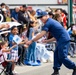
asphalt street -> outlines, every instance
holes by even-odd
[[[30,66],[24,65],[26,66],[22,65],[24,66],[16,66],[15,71],[19,72],[18,73],[18,75],[51,75],[53,73],[53,69],[52,66],[53,68],[53,63],[47,62],[49,63],[42,63],[41,66]],[[72,70],[67,69],[64,65],[62,65],[60,71],[60,75],[72,75]],[[76,63],[76,58],[70,58],[70,59]],[[2,75],[4,75],[3,73]],[[1,67],[1,66],[0,65],[0,67]],[[1,71],[1,70],[0,69],[0,71]]]
[[[44,63],[40,66],[33,66],[35,67],[30,66],[20,67],[16,67],[16,71],[20,74],[18,75],[52,75],[50,74],[54,71],[53,70],[52,66],[53,68],[53,63]],[[60,71],[60,75],[72,75],[72,70],[67,69],[63,64]],[[70,59],[76,63],[76,58],[70,58]]]

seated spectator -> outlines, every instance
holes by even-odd
[[[36,44],[37,56],[37,60],[39,60],[41,62],[47,62],[48,61],[53,62],[53,52],[49,52],[45,46],[45,44],[39,43]]]
[[[62,18],[60,14],[55,14],[54,17],[54,19],[58,21],[60,24],[61,22],[62,27],[63,25]]]
[[[10,21],[11,21],[11,15],[10,11],[9,6],[3,3],[2,2],[2,7],[1,7],[3,18],[3,22]]]
[[[7,12],[6,8],[2,8],[2,9],[3,21],[1,22],[6,22],[7,13],[6,10]]]
[[[44,11],[49,12],[53,12],[53,11],[50,7],[46,7],[46,10]]]
[[[31,10],[30,13],[28,13],[31,20],[35,22],[37,22],[37,20],[35,16],[36,15],[36,11],[35,10]]]
[[[76,24],[75,24],[72,29],[74,38],[75,44],[76,42]],[[75,52],[73,53],[76,53],[76,45],[75,48]]]
[[[5,32],[1,34],[2,37],[5,42],[6,40],[9,41],[8,38],[10,31],[3,31],[1,32]]]
[[[53,53],[52,52],[50,53],[45,46],[46,46],[46,43],[43,43],[43,40],[47,39],[47,36],[46,35],[44,36],[40,39],[38,40],[36,44],[37,56],[37,60],[41,61],[42,62],[47,62],[48,61],[53,62]],[[37,35],[38,35],[38,34],[37,33]]]
[[[6,6],[6,4],[5,3],[1,3],[0,7],[1,5],[1,9],[5,8]]]
[[[11,13],[10,9],[8,5],[6,5],[6,11],[7,9],[6,13],[7,11],[6,22],[11,22]]]
[[[13,21],[19,22],[18,21],[18,13],[20,9],[21,8],[17,6],[16,8],[15,6],[15,8],[12,12],[11,16]]]
[[[76,37],[76,25],[73,25],[72,31],[73,29],[73,33]]]
[[[61,8],[61,13],[63,24],[63,26],[66,30],[67,28],[67,18],[66,11],[62,9]]]
[[[10,24],[0,24],[0,29],[7,28],[11,27],[8,25]]]
[[[22,4],[21,9],[18,14],[18,22],[19,22],[23,24],[28,24],[29,18],[27,7],[26,5],[23,5]]]
[[[67,22],[67,19],[63,9],[56,9],[55,12],[55,14],[60,14],[62,18],[63,26],[66,30],[67,28],[67,24],[66,26]]]
[[[6,66],[6,75],[10,74],[8,75],[14,75],[12,71],[12,67],[13,67],[14,60],[9,60],[7,59],[7,55],[12,49],[13,48],[17,45],[12,46],[10,49],[7,49],[8,43],[6,41],[2,41],[0,44],[1,50],[0,48],[0,53],[1,51],[4,57],[4,59],[3,58],[0,60],[5,60],[6,61],[2,61],[3,66],[5,62]],[[5,67],[5,66],[4,65],[4,67]]]
[[[52,18],[54,17],[54,14],[52,12],[48,12],[49,17]]]
[[[67,29],[69,30],[67,30],[71,38],[70,46],[69,47],[69,51],[68,51],[70,56],[72,57],[76,57],[74,55],[76,52],[76,45],[74,36],[73,31],[74,24],[70,24],[72,25]]]
[[[18,61],[18,65],[21,65],[19,66],[24,65],[25,65],[24,61],[26,58],[27,48],[24,47],[24,45],[19,45],[18,50],[18,56],[21,55]],[[23,27],[23,30],[21,34],[20,33],[20,38],[21,36],[22,40],[26,40],[27,41],[28,40],[26,36],[27,34],[27,28],[25,24]]]
[[[23,30],[21,34],[20,35],[20,36],[23,40],[26,39],[27,31],[26,23],[23,27]]]
[[[22,29],[24,24],[28,25],[30,18],[28,14],[27,5],[22,5],[19,12],[18,13],[18,22],[19,22],[23,25],[19,26],[19,33],[22,33]]]

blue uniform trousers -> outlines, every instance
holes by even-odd
[[[59,70],[62,64],[64,64],[67,68],[72,69],[76,68],[75,67],[75,63],[68,59],[67,54],[68,56],[68,48],[70,44],[70,41],[67,41],[63,42],[59,41],[58,43],[57,41],[57,46],[55,51],[54,54],[54,68],[53,66],[54,70]]]

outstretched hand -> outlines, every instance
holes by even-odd
[[[28,45],[24,44],[24,47],[27,48],[28,48]]]
[[[4,25],[4,28],[9,28],[10,26],[8,23]]]
[[[27,40],[26,45],[30,45],[32,42],[32,40],[29,41],[28,42]]]

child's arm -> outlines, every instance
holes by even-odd
[[[15,45],[13,46],[9,49],[3,49],[2,52],[8,52],[12,50],[13,48],[17,46],[18,45]]]
[[[26,38],[26,39],[19,43],[18,45],[23,44],[25,44],[28,40],[28,38]]]
[[[14,62],[14,60],[4,60],[7,62]]]
[[[11,50],[17,46],[17,44],[13,45],[10,49],[7,50]]]
[[[14,42],[12,42],[12,45],[16,45],[16,43]]]

